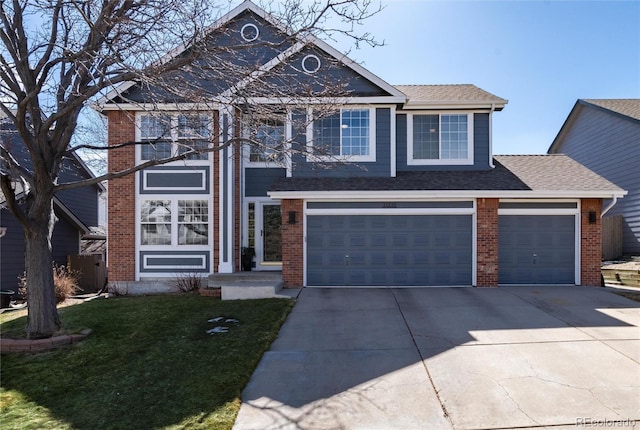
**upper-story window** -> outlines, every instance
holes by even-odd
[[[203,149],[208,147],[210,143],[211,117],[203,114],[164,114],[160,115],[142,114],[139,119],[140,140],[147,143],[141,144],[140,155],[141,161],[171,157],[180,154],[196,149]],[[191,160],[208,160],[209,156],[208,152],[189,155],[186,159]]]
[[[307,137],[311,143],[313,154],[321,160],[331,161],[333,159],[339,159],[347,161],[375,161],[375,110],[367,108],[349,108],[323,115],[313,121]]]
[[[262,162],[266,163],[273,162],[277,163],[282,162],[284,151],[286,127],[284,118],[264,118],[257,120],[257,125],[254,127],[252,139],[255,141],[249,145],[250,149],[249,158],[249,162]]]
[[[473,114],[461,113],[446,114],[407,114],[408,165],[447,164],[473,164]]]

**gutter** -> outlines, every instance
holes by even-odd
[[[489,167],[494,170],[495,166],[493,161],[492,138],[492,122],[493,120],[492,115],[495,110],[495,103],[491,103],[491,108],[489,112]]]
[[[601,214],[601,218],[602,217],[617,203],[618,197],[619,196],[613,195],[612,197],[612,201],[604,208]]]

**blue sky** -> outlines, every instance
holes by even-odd
[[[545,153],[578,98],[640,98],[640,1],[469,1],[387,0],[383,11],[366,21],[361,29],[375,35],[385,46],[376,48],[364,47],[350,52],[350,57],[390,84],[438,84],[471,83],[509,101],[504,110],[493,115],[493,146],[495,154],[528,154]],[[331,45],[342,51],[349,49],[349,45],[339,42]]]

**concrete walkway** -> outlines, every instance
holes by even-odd
[[[243,402],[234,429],[453,429],[562,428],[640,428],[640,395],[640,304],[618,296],[606,290],[575,287],[503,287],[495,289],[454,288],[394,289],[303,289],[297,303],[270,350],[264,355],[243,394]]]

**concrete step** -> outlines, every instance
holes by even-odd
[[[209,276],[208,281],[209,288],[221,288],[221,296],[222,300],[260,299],[265,298],[283,297],[280,293],[283,285],[281,272],[253,272],[240,272],[225,274],[216,273]]]

